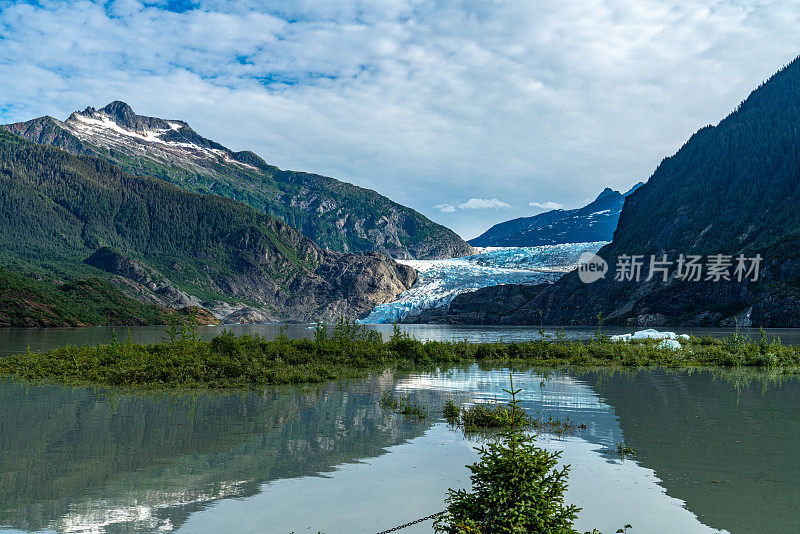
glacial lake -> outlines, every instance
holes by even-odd
[[[123,391],[0,382],[0,532],[152,532],[375,533],[443,510],[447,488],[469,487],[467,464],[476,461],[476,440],[448,427],[441,419],[441,407],[449,396],[464,404],[504,397],[510,370],[470,367],[443,372],[381,373],[362,380],[231,393],[151,393],[138,395]],[[514,369],[514,382],[528,411],[574,421],[587,427],[568,437],[539,435],[538,445],[562,453],[562,462],[572,465],[567,500],[582,507],[576,528],[611,533],[630,522],[629,533],[800,532],[800,453],[800,378],[769,372],[653,369],[627,371]],[[2,354],[74,343],[95,343],[110,339],[112,328],[0,330]],[[407,327],[419,338],[489,340],[529,339],[538,336],[538,328]],[[430,409],[430,418],[420,424],[380,409],[378,399],[387,388],[401,395],[412,394]],[[142,341],[161,339],[164,328],[130,328],[130,337]],[[275,325],[238,325],[230,329],[273,337],[280,329]],[[623,440],[638,452],[622,460],[614,449]],[[307,325],[288,325],[288,336],[314,335]],[[431,520],[399,532],[432,532]],[[790,343],[798,331],[770,331]],[[693,330],[696,334],[729,335],[731,330]],[[571,329],[570,337],[591,336],[591,329]],[[222,328],[201,328],[209,338]],[[388,335],[392,327],[377,326]]]

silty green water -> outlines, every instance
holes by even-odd
[[[475,366],[468,369],[397,376],[386,373],[361,381],[230,394],[145,394],[0,383],[0,523],[10,531],[107,532],[376,532],[443,509],[445,489],[469,485],[465,464],[475,461],[474,442],[440,422],[440,406],[449,395],[464,403],[495,399],[508,384],[508,373],[502,369],[483,370]],[[569,438],[540,436],[540,445],[563,452],[563,461],[572,465],[568,498],[583,508],[577,527],[612,532],[628,522],[635,527],[629,532],[800,532],[796,503],[800,501],[800,462],[798,458],[800,382],[762,374],[647,370],[628,373],[596,370],[558,374],[517,370],[514,385],[523,388],[523,404],[528,411],[570,419],[588,428]],[[430,419],[420,424],[381,410],[377,401],[390,386],[396,394],[413,394],[433,412]],[[623,439],[638,451],[635,457],[623,460],[611,452]],[[431,532],[431,521],[404,531]]]

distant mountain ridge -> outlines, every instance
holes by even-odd
[[[464,256],[473,253],[473,249],[454,232],[428,219],[412,209],[393,202],[373,191],[317,174],[280,170],[249,151],[233,151],[198,134],[184,121],[138,115],[125,102],[115,101],[99,109],[89,107],[82,111],[72,113],[64,122],[49,116],[2,126],[14,134],[36,143],[47,144],[77,155],[92,155],[109,161],[134,174],[155,176],[190,191],[233,198],[279,218],[325,248],[342,252],[381,252],[397,258],[432,259]]]
[[[639,182],[628,191],[624,193],[608,188],[604,189],[593,202],[584,207],[570,210],[561,209],[548,211],[531,217],[523,217],[496,224],[481,235],[467,242],[473,246],[513,246],[520,247],[575,243],[610,241],[613,236],[625,198],[641,186],[643,182]]]

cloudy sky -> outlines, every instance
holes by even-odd
[[[673,153],[698,128],[721,119],[758,84],[799,53],[800,3],[785,1],[622,0],[418,1],[414,0],[160,1],[0,2],[0,122],[13,122],[47,114],[63,119],[72,111],[124,99],[140,114],[186,120],[198,132],[234,149],[251,149],[278,167],[322,173],[374,189],[472,238],[495,222],[559,207],[577,207],[608,186],[622,190],[649,176],[662,158]]]

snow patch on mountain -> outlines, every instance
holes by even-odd
[[[125,117],[119,117],[102,109],[87,108],[84,112],[74,112],[65,122],[55,123],[82,140],[96,145],[126,151],[133,151],[139,154],[144,153],[155,160],[175,159],[198,166],[198,172],[204,164],[221,160],[225,163],[253,170],[259,170],[254,166],[237,160],[231,150],[197,136],[185,122],[137,116],[131,112],[135,129],[126,126]],[[205,146],[192,142],[191,139],[199,139]],[[174,140],[183,138],[188,140]]]
[[[74,121],[68,120],[68,124],[78,129],[87,130],[112,132],[120,135],[132,137],[138,140],[149,142],[165,142],[159,137],[168,130],[154,131],[146,131],[139,132],[131,131],[121,127],[110,117],[106,115],[97,115],[98,118],[85,116],[78,114],[74,114]]]
[[[172,130],[178,130],[183,126],[176,123],[168,123],[171,127],[151,130],[145,129],[140,132],[130,130],[122,127],[111,117],[103,113],[95,113],[91,116],[78,113],[74,113],[65,124],[75,130],[83,131],[85,133],[109,136],[115,134],[129,137],[141,141],[152,143],[161,143],[167,145],[177,146],[199,150],[214,151],[191,143],[168,141],[161,139],[163,135]]]
[[[412,288],[404,293],[395,301],[375,307],[369,315],[360,321],[364,323],[390,323],[410,315],[415,315],[423,310],[447,305],[459,294],[495,285],[552,283],[565,273],[575,268],[581,254],[585,252],[597,252],[606,242],[594,242],[524,247],[492,247],[478,248],[478,254],[461,258],[438,260],[396,260],[414,268],[418,274],[418,281]]]

